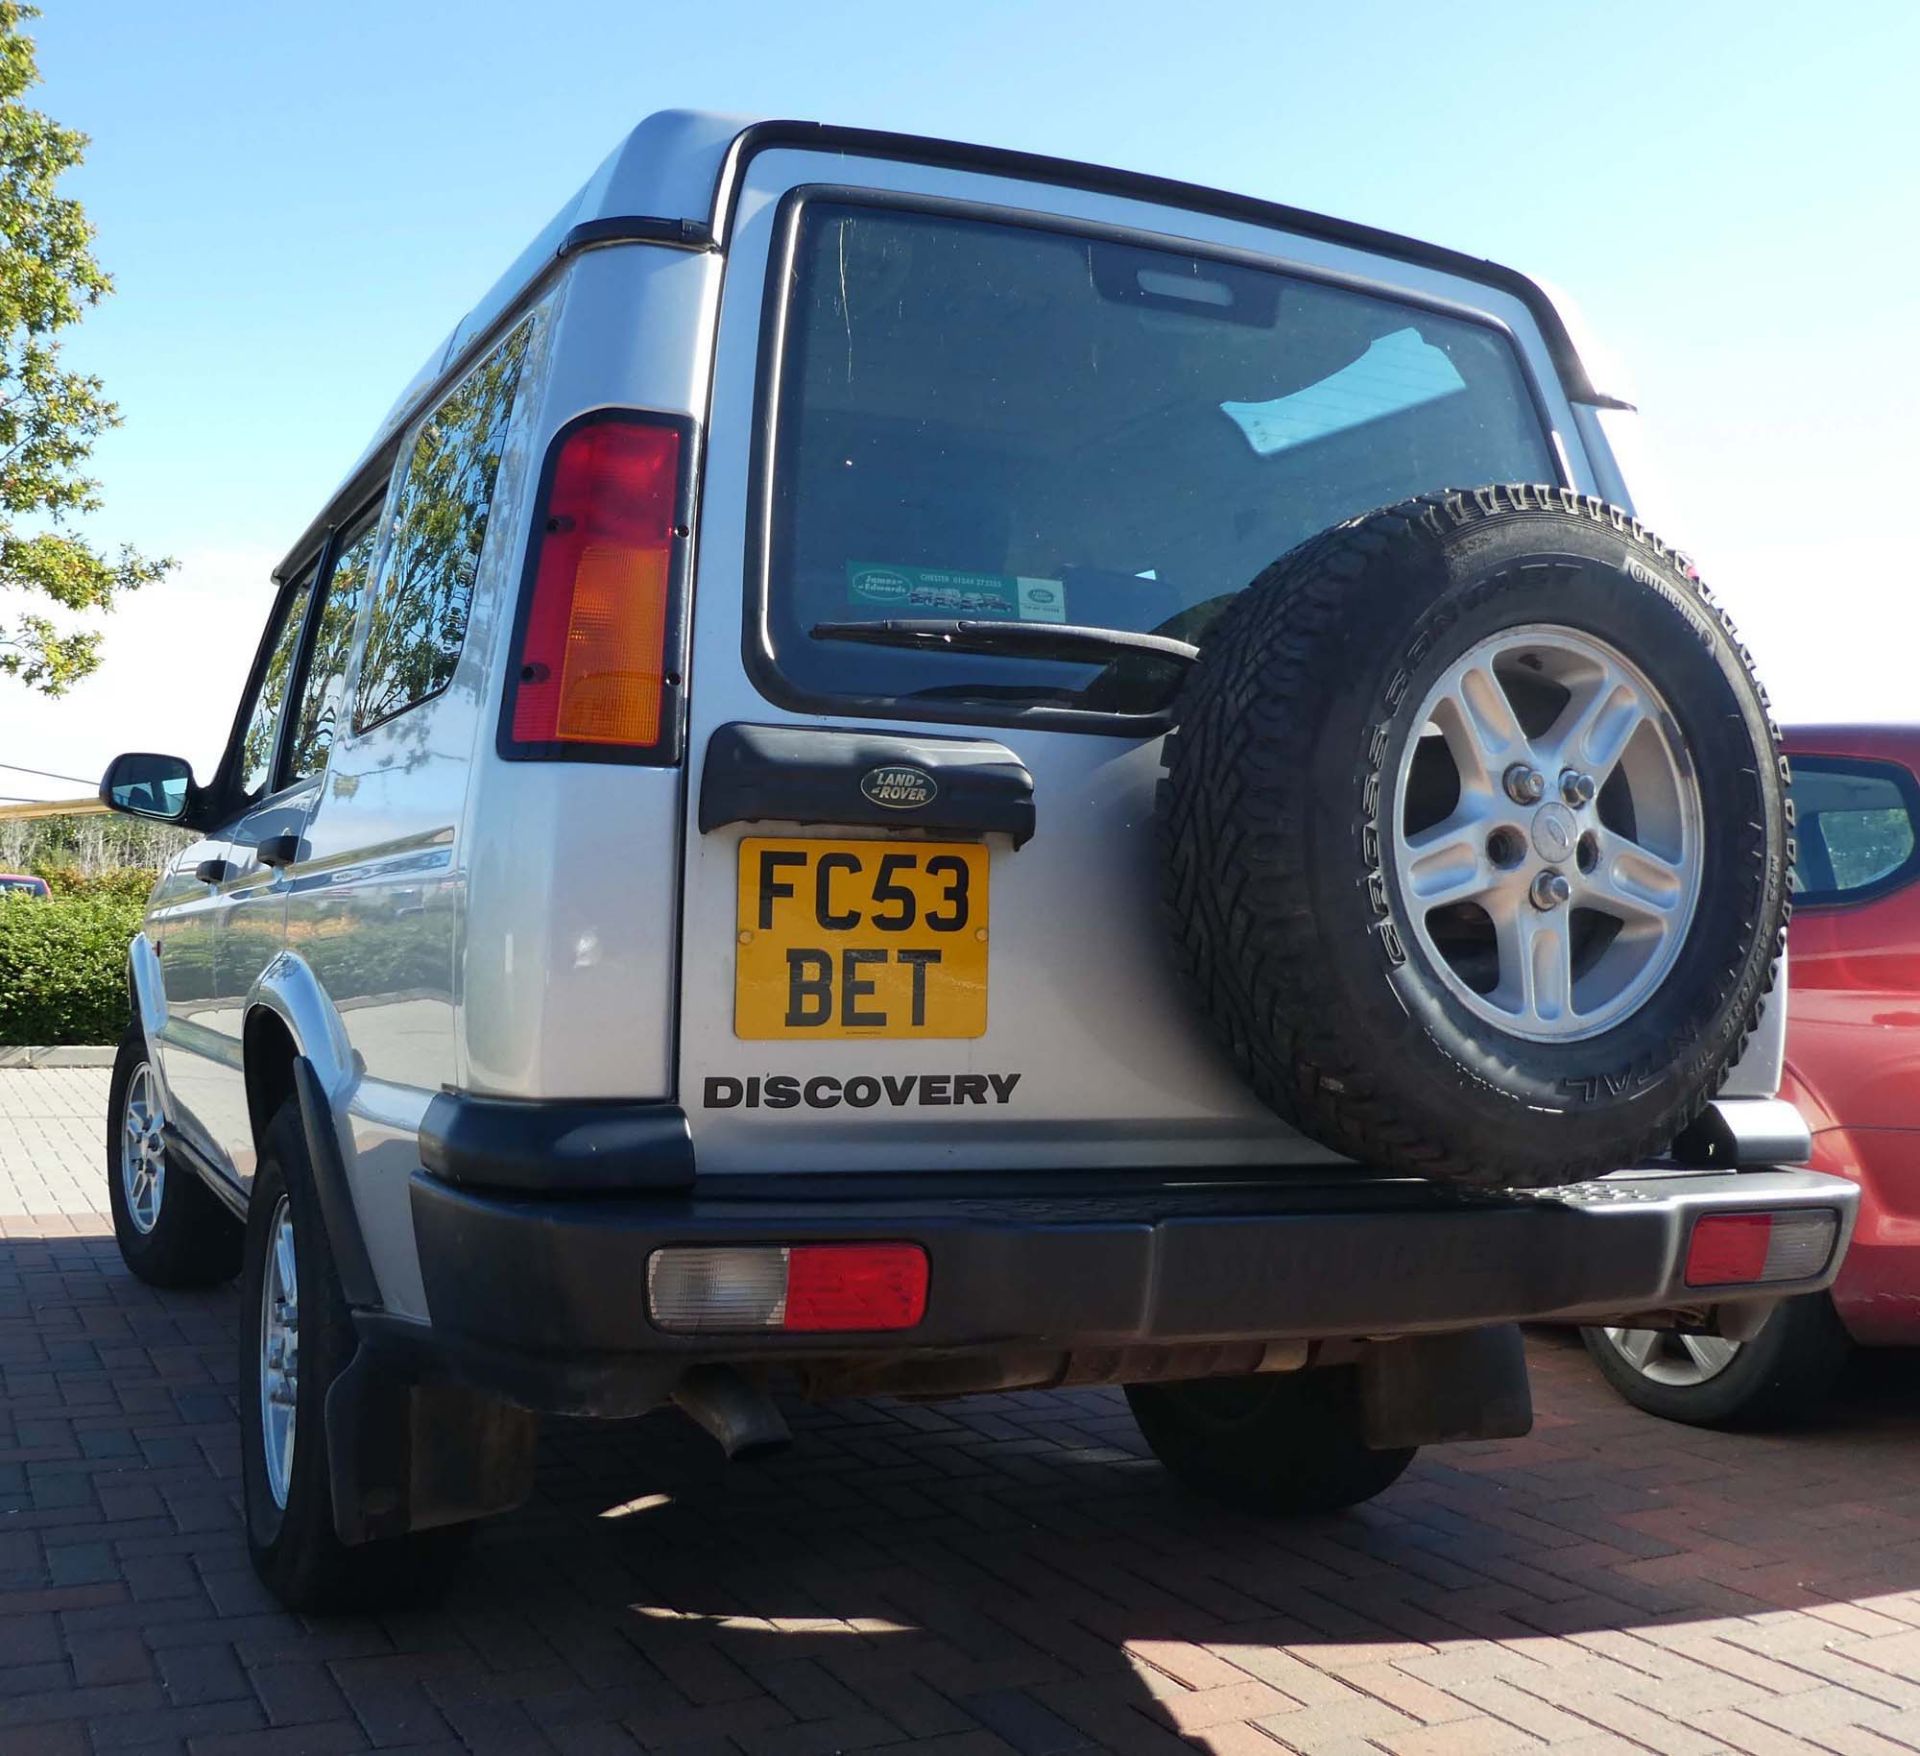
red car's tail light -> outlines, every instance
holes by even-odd
[[[1819,1274],[1826,1266],[1838,1234],[1838,1212],[1827,1207],[1768,1213],[1709,1214],[1696,1221],[1690,1238],[1685,1270],[1686,1285],[1700,1287],[1799,1280]]]
[[[615,412],[590,417],[564,433],[550,459],[529,562],[531,580],[509,676],[505,754],[562,756],[585,750],[615,755],[659,750],[667,730],[676,547],[685,533],[679,526],[686,444],[682,423]]]
[[[764,1331],[802,1333],[891,1331],[915,1327],[925,1314],[929,1260],[917,1243],[873,1243],[666,1247],[652,1253],[646,1270],[650,1317],[661,1329],[689,1333]]]

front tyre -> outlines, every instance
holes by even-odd
[[[1583,1328],[1582,1339],[1603,1377],[1632,1405],[1668,1420],[1709,1428],[1763,1427],[1804,1421],[1820,1411],[1853,1347],[1826,1293],[1783,1301],[1749,1340],[1737,1342],[1718,1337],[1618,1328]]]
[[[229,1281],[240,1267],[241,1225],[191,1170],[173,1165],[166,1139],[167,1120],[164,1093],[141,1026],[135,1020],[119,1046],[110,1083],[105,1145],[110,1207],[117,1244],[129,1269],[146,1283],[165,1288],[205,1287]]]
[[[1200,1495],[1244,1511],[1268,1515],[1304,1515],[1336,1511],[1373,1498],[1395,1482],[1417,1454],[1413,1447],[1373,1450],[1363,1440],[1358,1373],[1351,1367],[1330,1367],[1297,1372],[1126,1386],[1126,1397],[1142,1433],[1157,1458],[1181,1484]]]
[[[335,1528],[325,1434],[326,1394],[355,1357],[357,1337],[337,1278],[308,1159],[297,1103],[289,1098],[267,1128],[251,1194],[245,1240],[239,1366],[243,1493],[250,1558],[261,1580],[288,1609],[312,1613],[364,1611],[427,1599],[440,1591],[471,1537],[472,1525],[452,1525],[357,1545],[342,1544]]]

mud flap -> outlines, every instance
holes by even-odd
[[[1405,1337],[1371,1347],[1360,1364],[1361,1407],[1364,1443],[1370,1448],[1384,1450],[1452,1441],[1520,1437],[1530,1432],[1533,1417],[1527,1364],[1519,1326],[1503,1324],[1446,1334]]]
[[[355,1545],[509,1511],[525,1501],[532,1491],[538,1418],[513,1404],[458,1384],[417,1382],[376,1361],[364,1345],[328,1391],[325,1407],[326,1442],[335,1528],[341,1543]]]

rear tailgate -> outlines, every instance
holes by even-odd
[[[1465,480],[1546,479],[1556,468],[1547,428],[1576,438],[1533,318],[1512,296],[1420,266],[1197,212],[936,166],[775,149],[749,162],[729,230],[702,489],[689,703],[690,796],[703,796],[716,734],[738,725],[996,741],[1034,777],[1033,839],[918,830],[905,755],[855,778],[885,823],[766,798],[755,817],[686,836],[678,1082],[702,1173],[1327,1164],[1333,1156],[1284,1126],[1250,1095],[1179,988],[1159,907],[1152,817],[1169,692],[1166,660],[1107,664],[898,650],[863,638],[875,620],[950,615],[1191,635],[1263,567],[1313,532],[1396,496]],[[1363,438],[1300,412],[1363,356],[1372,409]],[[1410,349],[1430,365],[1446,350],[1446,395],[1398,390],[1368,375]],[[877,914],[958,917],[962,868],[968,914],[947,940],[889,937]]]

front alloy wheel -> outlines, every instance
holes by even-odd
[[[135,1021],[120,1043],[109,1088],[105,1133],[105,1171],[116,1242],[129,1269],[142,1280],[160,1287],[207,1286],[232,1278],[240,1264],[241,1228],[237,1219],[189,1167],[169,1165],[169,1124],[164,1087],[141,1026]]]
[[[120,1180],[128,1219],[137,1233],[148,1236],[157,1222],[165,1196],[166,1158],[164,1139],[165,1116],[158,1081],[150,1062],[141,1058],[129,1076],[123,1107],[120,1147]]]

